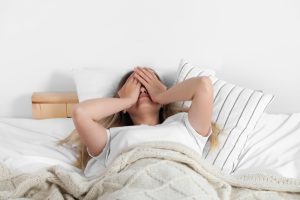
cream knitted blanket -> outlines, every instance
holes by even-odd
[[[34,174],[24,174],[14,175],[13,172],[0,164],[0,199],[13,199],[17,198],[38,199],[82,199],[86,200],[97,199],[126,199],[130,200],[157,199],[169,200],[182,199],[244,199],[270,199],[274,200],[293,199],[300,199],[300,180],[264,175],[233,176],[223,174],[200,157],[197,153],[190,149],[179,144],[170,142],[150,142],[131,147],[122,153],[112,164],[108,169],[104,176],[89,180],[80,173],[68,171],[58,166],[51,167],[46,170],[42,170]]]

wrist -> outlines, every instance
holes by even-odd
[[[124,101],[126,110],[128,108],[129,108],[134,105],[136,101],[132,98],[126,97],[120,97],[120,99],[122,99]]]
[[[164,103],[163,98],[165,91],[157,95],[155,100],[157,103],[162,104]]]

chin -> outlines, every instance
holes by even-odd
[[[137,106],[137,108],[142,107],[154,107],[153,103],[149,102],[142,102],[144,103],[139,103]]]
[[[157,106],[156,104],[151,101],[145,101],[141,102],[138,102],[140,103],[136,104],[135,108],[138,110],[147,108],[148,109],[155,110]]]

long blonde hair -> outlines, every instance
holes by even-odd
[[[88,161],[91,157],[87,154],[86,146],[81,140],[79,134],[75,128],[67,137],[59,141],[58,140],[58,145],[62,145],[75,146],[76,148],[77,160],[73,164],[74,166],[79,168],[83,170],[85,168]],[[112,127],[129,126],[134,125],[132,121],[128,112],[124,113],[121,110],[120,112],[113,114],[102,119],[98,121],[102,126],[108,129]],[[189,108],[180,107],[175,102],[168,104],[162,106],[159,111],[159,120],[161,124],[166,118],[180,112],[188,112]],[[212,133],[209,139],[211,148],[215,148],[218,143],[218,134],[220,130],[216,123],[212,122]],[[132,71],[130,71],[124,75],[119,83],[118,87],[115,93],[114,98],[118,97],[117,93],[126,81],[129,76],[131,75]],[[161,80],[159,76],[155,73],[158,79]]]

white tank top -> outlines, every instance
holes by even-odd
[[[90,155],[92,158],[88,162],[86,167],[84,173],[87,177],[100,175],[104,172],[106,168],[110,166],[117,156],[124,150],[130,146],[145,142],[156,141],[167,141],[176,142],[184,145],[198,152],[200,157],[202,155],[203,149],[211,133],[211,128],[207,137],[205,137],[196,132],[189,122],[188,117],[188,113],[184,112],[180,112],[167,118],[162,124],[154,125],[145,125],[145,124],[129,126],[118,127],[114,127],[107,129],[108,140],[102,152],[98,156],[94,157]]]

